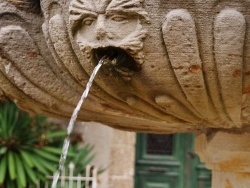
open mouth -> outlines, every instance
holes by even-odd
[[[93,60],[95,63],[99,62],[99,61],[102,57],[106,56],[107,61],[104,64],[111,69],[117,70],[121,72],[129,73],[130,72],[138,72],[141,68],[141,66],[124,50],[120,48],[114,47],[105,47],[103,48],[97,48],[92,50],[92,54]]]

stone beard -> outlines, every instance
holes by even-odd
[[[141,1],[137,0],[73,0],[70,5],[69,9],[70,13],[70,23],[72,35],[78,44],[81,50],[85,54],[87,58],[91,58],[91,53],[93,49],[109,47],[116,47],[126,51],[130,55],[132,56],[138,65],[142,65],[144,56],[142,51],[143,45],[143,40],[146,36],[146,30],[143,26],[143,23],[148,23],[149,19],[147,14],[145,10],[143,9]]]

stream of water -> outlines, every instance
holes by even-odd
[[[64,167],[65,162],[67,157],[68,150],[70,143],[70,136],[73,130],[74,126],[78,113],[79,112],[84,101],[88,95],[90,89],[92,85],[94,79],[97,73],[104,62],[106,58],[105,56],[103,57],[102,57],[93,71],[88,82],[86,86],[86,88],[81,97],[72,115],[69,123],[67,129],[67,135],[65,138],[64,143],[62,149],[62,153],[59,162],[59,166],[57,170],[54,174],[53,178],[52,187],[50,188],[56,188],[59,177],[61,172]]]

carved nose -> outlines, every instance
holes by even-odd
[[[101,40],[105,38],[107,36],[107,32],[102,28],[98,28],[100,29],[96,30],[96,38],[97,40]]]
[[[107,36],[107,32],[105,28],[105,19],[104,15],[99,15],[97,19],[96,32],[96,38],[97,40],[101,40],[105,38]]]

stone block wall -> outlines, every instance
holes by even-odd
[[[75,131],[83,133],[83,138],[85,143],[89,143],[94,145],[95,149],[96,156],[93,163],[95,165],[98,167],[103,167],[106,169],[104,173],[100,175],[99,180],[99,184],[98,188],[134,188],[134,176],[135,154],[135,149],[136,133],[131,132],[127,132],[114,129],[101,124],[93,123],[82,123],[75,126]]]
[[[135,151],[135,133],[122,131],[118,130],[114,130],[112,145],[110,160],[111,160],[109,174],[109,188],[133,188],[134,184],[134,173]]]

